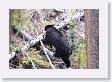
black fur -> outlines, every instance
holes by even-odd
[[[56,29],[55,29],[53,25],[46,25],[45,28],[46,33],[45,38],[43,41],[44,44],[47,44],[51,46],[52,48],[52,44],[56,49],[56,51],[54,55],[55,57],[62,58],[62,59],[66,65],[66,67],[70,67],[70,62],[69,57],[71,52],[70,47],[68,40],[64,37],[62,33]]]

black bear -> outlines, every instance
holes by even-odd
[[[50,45],[51,49],[53,45],[54,46],[56,50],[54,56],[55,57],[62,58],[62,59],[66,65],[67,68],[71,67],[70,66],[70,62],[69,57],[71,53],[70,46],[68,40],[64,37],[62,33],[56,29],[53,25],[46,25],[45,28],[46,33],[45,38],[41,41],[45,44],[46,44]]]

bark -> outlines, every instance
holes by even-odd
[[[86,9],[84,12],[85,21],[85,25],[86,37],[86,42],[87,56],[87,68],[92,69],[98,69],[99,67],[99,10],[97,9]]]

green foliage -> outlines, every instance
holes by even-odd
[[[10,23],[13,25],[19,26],[20,22],[20,10],[18,9],[11,9],[10,12]]]
[[[78,63],[78,68],[80,68],[85,64],[86,58],[86,53],[85,48],[86,46],[84,41],[80,41],[78,38],[74,38],[77,36],[76,33],[75,28],[76,30],[75,26],[76,27],[75,21],[73,20],[72,19],[69,23],[69,27],[70,29],[69,30],[71,34],[70,38],[71,36],[72,46],[71,44],[72,52],[72,56],[74,63],[75,61],[77,65]]]
[[[10,16],[9,14],[10,17],[9,20],[10,18],[9,23],[11,25],[15,25],[17,27],[21,27],[21,26],[24,22],[28,21],[29,17],[29,15],[25,13],[27,11],[24,9],[10,9],[9,12]]]
[[[16,52],[19,52],[17,53],[21,52],[21,48],[20,47],[16,47]]]
[[[24,24],[25,26],[31,16],[31,14],[26,11],[28,10],[24,9],[10,9],[9,12],[9,23],[10,27],[12,25],[16,26],[16,28],[20,28],[18,29],[22,30],[24,26]],[[37,49],[31,48],[30,49],[26,51],[26,52],[34,63],[36,67],[41,68],[51,68],[47,58],[46,57],[46,56],[41,54],[40,51],[35,50]],[[27,56],[24,56],[21,62],[22,63],[17,64],[19,65],[15,67],[19,68],[28,68],[28,69],[32,68],[32,66],[31,62]],[[17,46],[20,44],[16,43],[18,44],[14,44],[17,45],[16,50],[16,52],[21,52],[20,47]],[[14,35],[18,36],[19,32],[18,32]]]
[[[47,58],[42,55],[42,57],[40,51],[35,50],[37,49],[31,48],[27,51],[27,52],[30,57],[34,63],[36,67],[43,68],[49,68],[50,66],[48,61]],[[31,62],[27,56],[25,58],[24,56],[23,63],[23,64],[28,65],[29,63],[30,62]]]
[[[68,24],[70,25],[68,26],[72,29],[74,29],[76,24],[74,20],[71,19]]]

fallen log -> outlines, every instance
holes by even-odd
[[[25,39],[26,41],[30,41],[34,38],[33,37],[24,31],[17,28],[13,25],[9,28],[11,28],[13,34],[18,33],[18,36]]]
[[[25,46],[20,49],[22,50],[26,50],[31,47],[35,47],[39,45],[36,44],[45,37],[44,36],[45,33],[42,34],[37,37],[38,38],[33,39],[33,37],[29,35],[29,34],[24,31],[20,31],[20,30],[13,26],[13,27],[10,28],[13,30],[13,33],[17,33],[18,31],[18,37],[19,35],[22,39],[23,38],[28,41]],[[16,52],[16,50],[15,50],[10,54],[9,55],[9,60],[10,60],[15,56]],[[52,53],[52,52],[47,49],[47,50],[49,53],[49,55],[54,53]],[[41,46],[40,49],[43,53],[44,51],[42,47]],[[51,59],[55,59],[51,56],[50,55]]]

